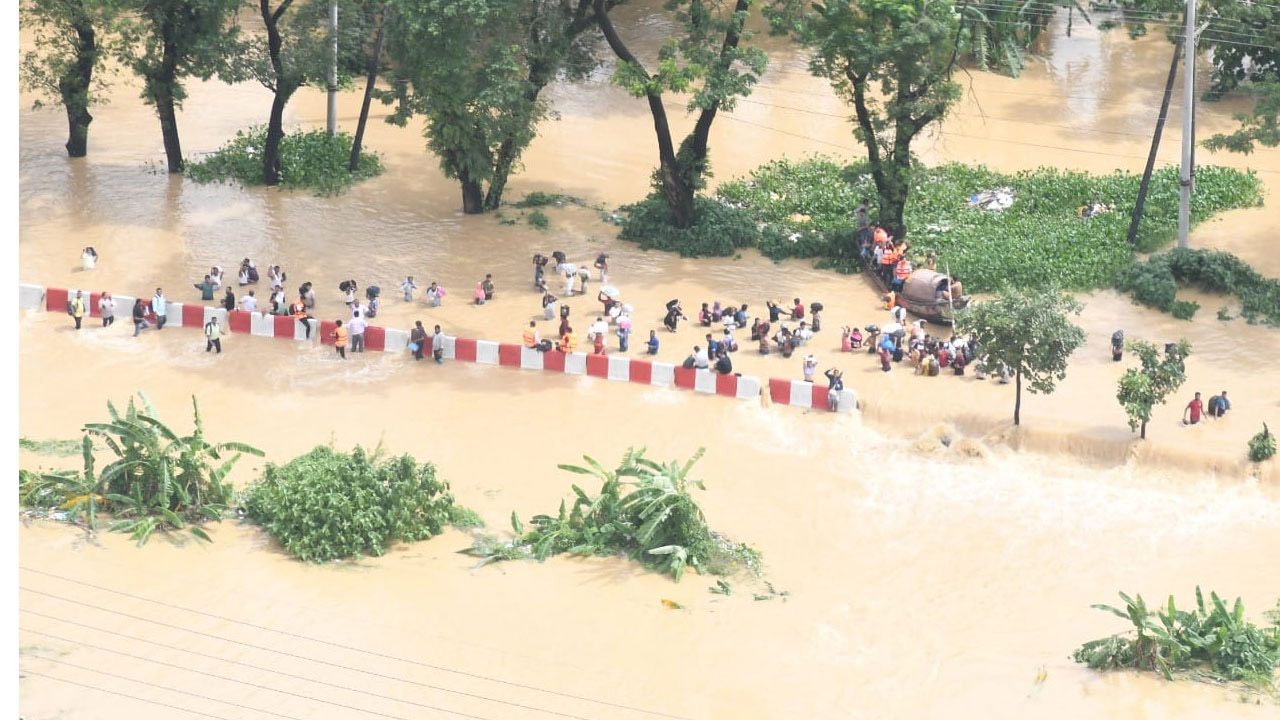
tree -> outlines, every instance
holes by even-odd
[[[775,31],[786,31],[814,50],[809,69],[814,75],[828,79],[838,94],[855,109],[855,137],[865,146],[878,196],[879,224],[898,237],[905,236],[904,210],[911,188],[913,160],[910,144],[929,124],[941,120],[960,96],[960,86],[951,79],[960,51],[961,22],[954,0],[845,0],[805,6],[805,0],[775,0],[770,12]]]
[[[592,34],[594,9],[589,0],[388,0],[387,51],[396,68],[393,89],[376,93],[384,103],[398,103],[388,121],[403,126],[412,115],[421,114],[428,120],[424,131],[429,149],[438,156],[445,175],[460,182],[464,213],[479,213],[499,207],[508,177],[535,136],[537,123],[548,115],[547,105],[539,96],[544,87],[561,75],[571,79],[583,78],[596,64]]]
[[[653,177],[654,190],[667,202],[675,228],[687,229],[695,223],[694,199],[709,173],[708,142],[712,124],[719,110],[731,111],[738,97],[748,95],[767,64],[767,57],[760,48],[740,46],[752,36],[745,28],[746,19],[757,0],[735,0],[731,10],[722,0],[667,0],[664,5],[682,25],[681,32],[667,39],[659,51],[656,65],[651,72],[629,49],[610,21],[606,0],[594,0],[596,20],[608,44],[619,60],[612,82],[626,89],[632,96],[647,98],[658,140],[659,166]],[[664,92],[689,93],[688,112],[699,112],[693,130],[675,147],[664,104]]]
[[[251,38],[231,55],[232,75],[252,78],[272,92],[273,97],[262,155],[264,185],[277,185],[280,178],[279,146],[284,135],[283,120],[284,109],[296,91],[306,84],[327,84],[332,51],[328,23],[329,3],[311,1],[298,4],[291,0],[258,0],[257,5],[265,30],[263,38]],[[369,26],[360,8],[346,0],[339,7],[340,15],[346,19],[338,26],[339,71],[358,63]]]
[[[35,49],[24,53],[20,63],[20,81],[23,88],[65,108],[68,121],[68,139],[65,146],[70,157],[84,157],[87,153],[88,128],[93,119],[88,108],[99,99],[94,95],[106,88],[101,76],[107,55],[103,40],[104,32],[113,21],[116,8],[110,0],[31,0],[19,4],[20,25],[33,30]],[[37,98],[35,106],[40,107],[43,103]]]
[[[1255,84],[1255,105],[1250,113],[1235,113],[1233,117],[1242,125],[1239,129],[1229,134],[1216,134],[1202,142],[1203,146],[1211,150],[1223,150],[1245,154],[1251,153],[1257,144],[1266,147],[1275,147],[1280,144],[1280,80],[1264,82]]]
[[[143,79],[142,98],[155,107],[160,123],[168,170],[172,173],[182,172],[183,162],[175,112],[186,96],[183,80],[188,77],[207,79],[227,67],[227,61],[234,53],[239,28],[232,23],[241,0],[122,0],[124,12],[118,25],[121,33],[120,61]]]
[[[1020,424],[1021,394],[1025,375],[1030,392],[1041,394],[1053,393],[1057,381],[1065,379],[1068,357],[1086,341],[1084,332],[1070,321],[1069,316],[1079,314],[1081,307],[1073,298],[1051,289],[1027,293],[1005,287],[994,300],[980,303],[959,312],[959,323],[963,332],[972,334],[977,341],[987,372],[998,375],[1013,375],[1016,379],[1016,396],[1014,412],[1014,425]]]
[[[348,163],[349,171],[354,172],[358,169],[364,134],[366,128],[371,102],[378,77],[382,67],[383,46],[386,32],[387,7],[383,4],[378,7],[377,16],[377,29],[367,61],[366,84]]]
[[[1190,352],[1190,346],[1184,338],[1172,350],[1161,357],[1157,347],[1149,342],[1139,341],[1128,343],[1128,349],[1139,357],[1142,368],[1128,368],[1118,382],[1117,399],[1125,411],[1131,431],[1140,431],[1140,439],[1145,439],[1145,431],[1155,406],[1164,404],[1169,396],[1185,382],[1185,370],[1184,359]]]

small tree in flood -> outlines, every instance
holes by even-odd
[[[27,0],[19,4],[19,24],[34,31],[34,49],[23,54],[20,65],[20,81],[23,88],[65,108],[69,127],[68,139],[65,146],[70,157],[84,157],[87,153],[88,128],[93,118],[88,108],[96,102],[95,94],[106,88],[101,76],[107,52],[104,47],[104,31],[112,21],[115,13],[114,3],[109,0]],[[36,100],[35,107],[41,107],[41,100]]]
[[[184,165],[175,113],[186,96],[183,80],[189,77],[208,79],[220,70],[225,70],[230,56],[234,54],[234,42],[239,32],[232,20],[241,0],[121,0],[122,6],[120,61],[143,79],[142,99],[155,107],[160,123],[169,173],[181,172]]]
[[[1057,381],[1065,379],[1068,357],[1086,341],[1084,332],[1070,321],[1069,316],[1079,314],[1081,307],[1072,297],[1050,290],[1027,293],[1005,287],[994,300],[975,304],[962,312],[959,319],[962,331],[973,334],[978,343],[987,372],[997,375],[1012,375],[1016,381],[1014,425],[1020,424],[1021,393],[1025,376],[1030,391],[1039,394],[1053,393]]]
[[[1128,349],[1139,357],[1142,368],[1130,368],[1123,374],[1118,383],[1117,399],[1126,413],[1131,431],[1140,431],[1140,439],[1145,439],[1145,431],[1155,406],[1164,404],[1169,396],[1179,388],[1185,380],[1184,358],[1190,353],[1190,346],[1184,338],[1173,350],[1162,357],[1155,345],[1144,341],[1136,341],[1128,344]]]

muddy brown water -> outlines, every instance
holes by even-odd
[[[185,428],[195,392],[211,436],[252,442],[282,461],[320,442],[377,445],[435,461],[458,497],[501,534],[513,509],[525,516],[554,509],[572,479],[554,467],[585,452],[607,462],[634,444],[665,460],[708,448],[696,472],[709,483],[701,499],[714,527],[763,551],[769,579],[787,598],[753,601],[761,585],[739,577],[729,598],[711,594],[696,575],[678,585],[621,560],[561,559],[475,568],[464,532],[393,549],[384,557],[317,568],[293,562],[259,532],[232,520],[213,527],[214,545],[155,539],[142,551],[111,533],[89,538],[69,527],[36,520],[19,528],[21,566],[20,583],[21,665],[33,674],[19,683],[24,718],[215,717],[449,717],[433,707],[493,720],[573,716],[590,718],[969,717],[1120,718],[1275,717],[1275,705],[1242,704],[1234,691],[1131,674],[1096,675],[1069,661],[1078,643],[1122,628],[1088,604],[1114,601],[1116,589],[1189,598],[1195,584],[1243,597],[1256,614],[1280,597],[1280,505],[1274,462],[1256,471],[1241,460],[1245,440],[1279,408],[1275,331],[1213,319],[1221,298],[1203,298],[1199,319],[1184,324],[1106,292],[1088,296],[1081,322],[1090,336],[1057,394],[1024,397],[1024,432],[1010,431],[1011,387],[965,378],[881,374],[868,355],[839,355],[837,327],[884,321],[866,281],[757,257],[693,261],[634,249],[586,208],[549,209],[550,232],[460,215],[456,185],[441,176],[417,131],[372,123],[367,144],[383,154],[388,173],[336,199],[188,183],[162,174],[159,135],[134,86],[119,86],[95,114],[89,159],[70,163],[60,154],[65,124],[57,113],[21,111],[19,271],[23,281],[147,295],[160,284],[174,301],[196,301],[190,286],[212,263],[231,268],[245,255],[317,284],[321,316],[339,316],[338,280],[350,277],[385,288],[382,325],[441,324],[457,335],[512,341],[538,312],[528,257],[560,248],[579,263],[610,252],[613,281],[637,310],[635,346],[656,326],[665,300],[749,302],[800,297],[824,302],[826,328],[812,346],[823,366],[838,365],[864,401],[861,415],[837,416],[580,378],[453,364],[437,367],[377,353],[339,362],[328,349],[231,336],[221,357],[206,355],[197,331],[172,329],[132,339],[124,324],[72,333],[62,315],[19,314],[20,433],[35,438],[68,437],[134,390],[146,390],[166,418]],[[1007,171],[1045,163],[1089,170],[1140,169],[1169,53],[1166,42],[1101,35],[1078,24],[1069,40],[1058,27],[1040,58],[1019,81],[977,72],[957,115],[918,149],[925,160],[983,161]],[[649,114],[601,77],[550,92],[561,119],[545,123],[509,192],[562,191],[611,207],[643,195],[654,154]],[[754,94],[712,132],[716,178],[736,177],[772,157],[857,153],[841,105],[821,81],[804,76],[802,52],[770,38],[773,67]],[[1195,347],[1184,392],[1152,420],[1149,443],[1134,446],[1111,389],[1122,368],[1108,360],[1107,339],[1116,327],[1159,342],[1185,335]],[[184,148],[199,154],[264,116],[270,99],[257,87],[194,83],[180,120]],[[1273,276],[1280,268],[1269,242],[1280,217],[1274,197],[1267,208],[1228,213],[1195,229],[1193,244],[1230,249]],[[1228,419],[1189,429],[1178,422],[1185,395],[1227,388],[1236,402]],[[407,272],[451,290],[443,309],[403,304],[394,289]],[[665,29],[651,8],[624,8],[623,28],[651,50]],[[799,377],[799,362],[741,352],[737,370],[766,377]],[[1202,161],[1258,168],[1274,196],[1280,152],[1241,157],[1200,153]],[[290,122],[311,126],[323,122],[323,94],[309,90],[290,105]],[[692,325],[662,339],[661,359],[680,360],[704,332]],[[1201,132],[1229,128],[1233,102],[1202,106]],[[499,297],[481,309],[465,303],[483,273],[494,273]],[[78,249],[92,243],[103,255],[96,271],[78,272]],[[580,332],[598,307],[590,298],[570,301]],[[1161,159],[1177,159],[1177,116],[1167,126]],[[342,96],[342,127],[354,126],[355,93]],[[232,477],[247,484],[262,464],[251,458]],[[24,466],[62,463],[23,454]]]

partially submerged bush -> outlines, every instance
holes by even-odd
[[[1216,593],[1211,593],[1211,605],[1206,605],[1201,589],[1196,587],[1196,607],[1189,611],[1178,610],[1171,595],[1166,605],[1152,613],[1140,594],[1135,598],[1119,593],[1125,604],[1124,609],[1106,605],[1093,605],[1132,623],[1133,630],[1085,643],[1073,653],[1073,659],[1097,670],[1128,669],[1158,671],[1171,680],[1177,671],[1200,670],[1226,681],[1241,681],[1253,686],[1271,690],[1275,687],[1274,673],[1280,665],[1280,624],[1265,629],[1245,620],[1243,603],[1238,597],[1230,610]]]
[[[97,528],[99,513],[108,513],[115,519],[109,530],[130,533],[141,547],[156,530],[186,529],[201,539],[210,540],[198,523],[208,520],[220,520],[233,493],[225,478],[244,452],[261,457],[262,451],[241,443],[211,443],[206,440],[197,402],[193,395],[194,432],[182,437],[158,419],[156,411],[145,394],[139,394],[144,408],[140,411],[131,398],[123,415],[108,401],[109,422],[85,424],[82,444],[83,470],[40,473],[20,470],[20,501],[23,505],[53,509],[72,522],[82,522],[90,531]],[[115,458],[95,474],[96,460],[91,436],[99,438]]]
[[[664,199],[657,195],[650,195],[640,202],[620,208],[627,216],[619,235],[620,239],[636,241],[643,248],[677,252],[686,257],[732,256],[740,247],[755,246],[759,233],[756,224],[749,214],[706,197],[695,198],[695,224],[689,229],[679,229],[674,226],[669,208]]]
[[[1116,276],[1115,285],[1121,291],[1130,292],[1136,301],[1183,318],[1189,317],[1199,305],[1176,299],[1179,285],[1190,286],[1211,293],[1236,295],[1241,301],[1240,316],[1251,324],[1262,322],[1271,325],[1280,325],[1280,280],[1263,276],[1238,257],[1226,252],[1202,249],[1178,248],[1165,253],[1153,255],[1145,262],[1135,263],[1121,270]],[[1224,319],[1221,310],[1218,318]]]
[[[292,189],[310,189],[321,195],[338,194],[357,182],[382,174],[383,168],[377,153],[362,152],[355,173],[348,169],[353,137],[343,132],[332,136],[323,130],[298,130],[283,136],[279,148],[281,186]],[[266,126],[257,126],[239,132],[220,149],[202,158],[189,160],[184,173],[193,181],[203,183],[235,181],[245,186],[262,185],[264,181],[262,157],[266,139]]]
[[[644,457],[644,451],[628,450],[615,470],[608,471],[592,458],[583,456],[588,466],[558,465],[562,470],[596,477],[603,483],[599,494],[593,497],[577,485],[573,485],[574,503],[568,510],[563,499],[556,515],[534,515],[527,530],[515,512],[511,519],[516,538],[511,544],[500,544],[490,537],[480,537],[472,548],[462,551],[484,558],[483,563],[533,556],[540,561],[557,554],[610,556],[624,554],[652,570],[670,574],[678,583],[687,567],[725,576],[744,568],[759,572],[760,554],[745,545],[736,545],[709,529],[702,511],[690,494],[691,488],[706,489],[702,481],[688,478],[689,471],[703,453],[701,449],[683,465],[673,462],[661,465]]]
[[[418,464],[409,454],[383,459],[378,451],[371,455],[358,446],[350,453],[340,453],[327,446],[320,446],[284,465],[267,464],[261,479],[247,489],[243,504],[249,517],[258,523],[288,551],[303,561],[321,562],[365,555],[381,556],[393,541],[415,542],[437,535],[456,513],[448,483],[438,479],[432,463]]]
[[[1264,422],[1263,430],[1252,437],[1248,443],[1248,456],[1251,462],[1262,462],[1268,460],[1276,454],[1277,446],[1274,434],[1272,435]]]

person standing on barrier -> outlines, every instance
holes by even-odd
[[[351,348],[353,352],[364,352],[365,344],[365,331],[367,323],[362,315],[356,315],[349,323],[349,329],[351,344]]]
[[[133,337],[137,337],[141,330],[148,328],[151,325],[145,320],[146,310],[146,305],[144,299],[136,298],[132,311],[132,317],[135,328]]]
[[[335,330],[330,333],[330,337],[334,339],[336,351],[339,357],[345,359],[346,357],[346,350],[349,335],[347,329],[343,327],[343,321],[339,318],[336,322]]]
[[[423,359],[425,346],[427,340],[426,333],[421,321],[415,321],[415,326],[410,332],[410,348],[416,361]]]
[[[163,293],[161,288],[157,287],[155,294],[152,299],[150,305],[152,313],[157,317],[157,330],[162,330],[167,321],[167,301]]]
[[[67,306],[68,314],[72,316],[74,320],[76,330],[81,329],[82,321],[85,310],[85,303],[83,297],[82,291],[77,291],[74,298],[69,301]]]
[[[444,341],[445,337],[441,329],[441,325],[435,325],[432,337],[432,355],[434,360],[439,364],[443,364],[443,355],[445,347]]]
[[[216,348],[217,354],[221,354],[221,342],[220,338],[222,333],[220,325],[216,316],[212,316],[210,322],[205,325],[204,330],[207,339],[206,348],[206,353]]]
[[[306,340],[310,340],[311,328],[310,324],[311,316],[308,314],[304,298],[300,297],[291,307],[293,317],[304,327]]]
[[[101,292],[101,294],[98,305],[103,327],[108,327],[114,323],[114,300],[109,292]]]

